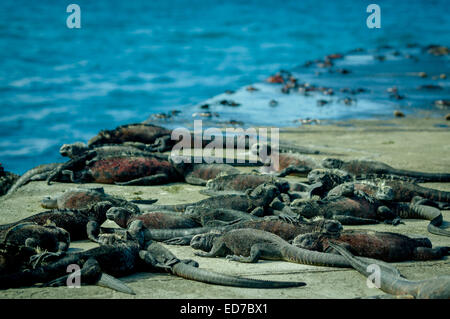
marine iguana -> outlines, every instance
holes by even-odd
[[[91,280],[87,281],[91,284],[96,283],[100,271],[116,277],[120,277],[142,271],[152,272],[159,271],[167,271],[177,276],[206,283],[230,286],[252,288],[283,288],[305,286],[304,282],[285,282],[269,281],[241,278],[217,273],[198,268],[198,263],[192,260],[180,260],[167,249],[155,242],[141,242],[137,240],[128,240],[123,242],[117,242],[112,245],[104,245],[86,251],[71,253],[56,261],[41,267],[4,276],[0,276],[0,289],[25,286],[29,286],[38,282],[46,283],[46,286],[54,286],[65,285],[68,276],[64,276],[68,265],[75,264],[86,267],[86,262],[95,260],[98,264],[97,275]],[[108,287],[124,292],[134,294],[131,289],[117,282]],[[141,226],[138,220],[132,227],[136,234]]]
[[[443,217],[439,209],[433,206],[429,206],[430,202],[419,196],[412,196],[418,194],[423,194],[434,199],[443,199],[445,192],[428,189],[423,188],[414,184],[397,181],[387,181],[377,184],[365,182],[347,183],[341,184],[330,191],[323,201],[319,201],[318,203],[340,202],[344,206],[345,200],[341,197],[354,199],[359,198],[358,202],[363,203],[366,201],[372,204],[368,207],[374,208],[378,205],[377,213],[384,212],[379,217],[385,216],[398,222],[400,218],[409,219],[422,219],[431,220],[427,228],[429,232],[437,235],[450,236],[450,232],[439,227],[442,225]],[[293,210],[300,214],[313,213],[307,203],[303,208],[297,209],[307,200],[297,200],[293,205]],[[347,214],[355,215],[358,211],[351,210]],[[335,207],[325,205],[325,209],[332,209]],[[377,219],[368,215],[359,217]],[[406,200],[412,199],[411,203],[400,202]],[[317,206],[311,200],[312,206]],[[331,214],[336,216],[336,211]],[[396,216],[392,219],[392,213]],[[419,201],[412,201],[417,198]],[[370,213],[371,209],[365,212]],[[330,213],[324,212],[329,215]]]
[[[263,184],[249,191],[245,194],[229,194],[216,196],[204,199],[194,203],[171,205],[154,205],[148,206],[147,211],[158,210],[168,210],[180,212],[184,212],[188,206],[200,206],[210,208],[223,208],[243,211],[251,213],[256,216],[263,216],[267,211],[268,205],[280,194],[276,186],[269,184]]]
[[[29,261],[32,256],[36,254],[36,249],[27,246],[7,245],[0,245],[0,276],[10,273],[19,271],[28,267]]]
[[[49,164],[43,164],[36,167],[28,171],[24,174],[18,179],[16,181],[7,192],[7,195],[14,193],[17,189],[21,187],[31,181],[42,180],[46,180],[51,173],[58,167],[60,167],[63,163],[51,163]]]
[[[261,173],[268,173],[273,174],[278,177],[282,177],[293,174],[302,176],[306,176],[310,171],[316,168],[320,168],[320,165],[314,158],[296,153],[284,153],[272,152],[270,148],[268,152],[262,152],[258,145],[252,148],[251,152],[256,155],[257,155],[259,160],[266,165],[261,168]]]
[[[115,222],[119,227],[126,228],[135,220],[141,220],[145,228],[156,229],[170,229],[191,228],[198,227],[201,225],[188,216],[175,212],[171,213],[167,212],[149,212],[142,214],[137,214],[125,208],[117,207],[111,207],[106,213],[107,219]]]
[[[0,164],[0,196],[5,195],[12,186],[15,182],[16,183],[20,176],[11,172],[5,171],[1,163]]]
[[[6,231],[0,232],[1,244],[3,246],[15,246],[17,247],[24,246],[36,249],[45,250],[51,252],[62,252],[68,250],[70,243],[70,236],[67,231],[59,227],[48,224],[44,226],[29,222],[20,223],[9,228]]]
[[[339,255],[312,251],[293,246],[278,236],[272,233],[258,229],[242,228],[222,233],[210,234],[209,238],[200,236],[195,237],[191,242],[191,248],[205,250],[208,252],[195,252],[194,254],[201,257],[225,257],[229,260],[247,263],[256,263],[259,259],[276,260],[281,260],[296,263],[319,266],[338,267],[347,268],[352,266],[346,259]],[[382,267],[388,271],[399,275],[398,270],[383,262]],[[365,260],[371,260],[364,257],[358,257]],[[212,245],[212,249],[208,250]]]
[[[96,188],[73,188],[65,190],[64,192],[55,197],[46,197],[42,200],[41,205],[43,208],[50,209],[55,209],[62,210],[66,209],[71,210],[81,210],[86,209],[99,202],[106,201],[110,202],[113,207],[124,207],[136,214],[140,213],[140,210],[138,206],[131,202],[106,194],[102,186]],[[149,202],[155,202],[155,200]]]
[[[78,240],[89,239],[95,242],[98,242],[98,235],[100,231],[100,225],[106,221],[106,213],[108,209],[112,207],[111,202],[99,202],[88,209],[82,210],[55,210],[42,212],[23,219],[15,223],[0,225],[0,233],[6,231],[16,225],[26,222],[33,222],[39,225],[46,225],[49,221],[53,223],[58,227],[62,228],[68,231],[72,240]]]
[[[206,184],[206,189],[212,191],[218,192],[223,191],[229,191],[244,192],[249,189],[253,189],[260,185],[265,183],[277,185],[279,191],[283,193],[288,191],[290,188],[289,182],[278,179],[272,176],[266,175],[255,174],[245,173],[240,173],[238,174],[233,174],[218,176],[213,179],[209,180]],[[208,192],[199,192],[208,194]]]
[[[376,277],[379,279],[379,286],[378,288],[387,293],[395,295],[409,295],[418,299],[450,299],[450,276],[446,275],[419,281],[412,281],[396,276],[380,267],[380,275]],[[358,272],[367,277],[371,276],[373,272],[369,266],[374,263],[359,259],[351,254],[347,249],[336,244],[330,243],[330,246],[340,253]]]
[[[297,236],[292,242],[293,245],[301,248],[323,252],[331,252],[329,244],[330,242],[345,246],[353,255],[368,257],[389,262],[397,262],[411,260],[427,260],[440,259],[445,256],[450,252],[450,247],[442,247],[432,248],[432,242],[427,238],[411,238],[405,235],[388,232],[380,232],[369,230],[344,230],[339,233],[310,233]]]
[[[64,145],[64,153],[74,153],[79,154],[54,171],[47,179],[48,183],[54,179],[64,177],[72,182],[92,182],[122,185],[151,185],[182,181],[196,185],[205,185],[208,180],[219,175],[240,172],[232,166],[244,165],[260,165],[257,163],[235,163],[231,165],[225,164],[208,164],[208,161],[223,161],[223,158],[201,158],[202,162],[198,163],[196,157],[172,156],[156,153],[130,150],[127,146],[117,145],[109,145],[82,151],[83,148]]]
[[[286,240],[291,240],[300,234],[312,232],[339,232],[342,228],[341,224],[335,221],[327,220],[323,219],[309,222],[297,223],[292,223],[281,220],[277,218],[266,218],[262,219],[239,221],[235,221],[226,225],[189,228],[170,229],[154,228],[146,227],[143,231],[146,240],[152,240],[161,241],[168,244],[181,245],[188,245],[195,235],[207,233],[211,231],[218,231],[222,232],[234,229],[245,228],[260,229],[274,233],[280,236]],[[123,217],[127,213],[122,209],[117,209],[111,208],[107,214],[108,218],[115,221],[118,220],[121,225],[124,225]]]
[[[357,177],[367,178],[367,175],[376,177],[402,176],[406,177],[424,182],[450,182],[450,173],[429,173],[397,169],[390,166],[384,163],[376,161],[356,160],[345,161],[334,158],[327,158],[322,161],[322,166],[326,168],[331,168],[343,170]]]
[[[357,181],[344,183],[335,187],[329,191],[328,196],[339,196],[344,192],[348,193],[352,191],[361,191],[372,197],[387,201],[402,202],[409,202],[416,196],[420,196],[434,201],[450,203],[450,192],[447,192],[421,186],[410,182],[395,180],[370,180],[366,181]]]
[[[328,197],[323,200],[313,198],[311,199],[297,199],[292,202],[290,206],[291,210],[300,215],[306,218],[312,218],[317,216],[321,216],[328,219],[332,219],[340,221],[344,225],[376,224],[382,221],[389,221],[394,222],[394,219],[397,217],[389,208],[379,201],[375,200],[370,200],[362,196],[354,196],[350,197],[340,196],[336,196],[332,197]]]
[[[81,156],[71,160],[65,164],[66,167],[57,170],[47,179],[48,183],[53,179],[62,175],[69,175],[72,182],[92,182],[108,184],[129,185],[148,185],[161,184],[169,182],[182,181],[183,177],[178,173],[170,162],[159,157],[155,156],[113,156],[91,160],[96,156],[96,151],[90,151]]]

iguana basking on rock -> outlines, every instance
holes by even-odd
[[[100,232],[100,225],[106,221],[106,213],[108,209],[112,207],[111,202],[99,202],[88,209],[82,210],[55,210],[42,212],[23,219],[17,222],[3,225],[0,225],[0,233],[3,233],[12,227],[19,224],[27,222],[35,223],[39,225],[46,225],[49,221],[55,225],[68,231],[72,240],[78,240],[89,239],[95,242],[98,242],[98,235]]]
[[[375,284],[379,284],[378,288],[389,294],[396,295],[409,295],[418,299],[450,299],[450,276],[446,275],[419,281],[413,281],[396,276],[380,267],[379,275],[375,278]],[[340,253],[352,266],[356,270],[366,277],[372,276],[374,267],[368,267],[371,265],[375,265],[376,263],[360,259],[354,256],[345,248],[330,242],[330,246]]]
[[[266,165],[261,168],[261,173],[267,173],[272,174],[278,177],[283,177],[289,175],[295,175],[306,176],[311,170],[322,167],[316,160],[309,156],[303,155],[296,153],[289,153],[269,152],[270,153],[263,152],[258,148],[253,148],[252,153],[258,156],[258,159]]]
[[[387,232],[380,232],[369,230],[344,230],[338,233],[322,233],[316,232],[297,236],[292,242],[293,245],[301,248],[323,252],[331,252],[330,246],[330,242],[344,246],[354,255],[373,258],[389,262],[397,262],[411,260],[427,260],[440,259],[450,253],[450,247],[442,247],[432,248],[432,242],[427,238],[411,238],[405,235]]]
[[[410,182],[395,180],[370,180],[366,181],[361,181],[347,182],[339,185],[330,190],[328,194],[330,196],[338,196],[345,192],[345,193],[349,193],[352,191],[361,191],[372,197],[385,201],[404,202],[409,202],[416,196],[420,196],[434,201],[450,203],[450,192],[447,192],[421,186]]]
[[[265,183],[269,184],[273,184],[277,186],[280,192],[286,192],[291,188],[288,182],[274,177],[269,175],[254,174],[246,173],[236,174],[222,175],[210,180],[206,184],[206,191],[220,192],[224,191],[231,192],[238,192],[242,193],[249,189],[253,189],[260,185]],[[212,193],[205,192],[199,191],[202,193],[210,194]]]
[[[326,168],[340,169],[349,173],[356,177],[366,178],[369,177],[381,177],[381,178],[393,176],[401,176],[425,182],[450,182],[450,173],[430,173],[420,172],[398,169],[392,167],[384,163],[376,161],[356,160],[345,161],[334,158],[327,158],[322,161],[322,166]]]
[[[190,244],[192,248],[203,250],[207,252],[195,252],[195,255],[203,257],[225,257],[229,260],[247,263],[256,263],[259,259],[274,260],[281,260],[295,263],[319,266],[338,267],[348,268],[352,266],[346,259],[339,255],[312,251],[296,247],[274,234],[269,232],[257,229],[244,228],[242,229],[236,229],[222,233],[210,234],[210,236],[198,236],[193,238]],[[382,267],[388,271],[399,275],[398,271],[390,265],[384,263]],[[358,257],[365,260],[371,260],[363,257]]]
[[[0,238],[1,240],[0,245],[4,247],[9,246],[15,246],[17,247],[24,246],[45,251],[54,252],[60,252],[65,251],[69,248],[70,242],[70,236],[67,231],[59,227],[48,224],[44,226],[29,222],[20,223],[0,232]]]
[[[36,167],[28,171],[17,179],[13,185],[9,189],[7,193],[8,195],[13,193],[19,188],[31,181],[46,180],[48,177],[54,170],[62,165],[62,163],[52,163],[50,164],[43,164]]]
[[[139,207],[131,202],[106,194],[102,187],[98,187],[96,188],[73,188],[65,190],[64,192],[54,197],[46,197],[42,200],[41,205],[43,208],[50,209],[55,209],[62,210],[66,209],[71,210],[81,210],[86,209],[100,202],[105,201],[109,201],[113,207],[123,207],[137,214],[140,213]]]
[[[184,212],[188,206],[198,206],[210,208],[223,208],[243,211],[251,213],[256,216],[263,216],[267,213],[268,205],[280,194],[276,186],[269,184],[263,184],[250,191],[245,194],[233,194],[221,195],[208,198],[192,203],[173,205],[152,205],[145,209],[149,211],[160,210],[168,210],[180,212]]]
[[[120,282],[108,276],[110,280],[101,282],[102,278],[102,273],[118,277],[122,277],[134,273],[144,271],[148,272],[167,271],[177,276],[206,283],[230,286],[252,288],[280,288],[304,286],[303,282],[282,282],[248,279],[225,275],[197,268],[199,264],[192,260],[180,260],[167,249],[155,242],[143,242],[135,240],[129,240],[122,242],[116,242],[112,244],[106,244],[86,251],[71,253],[56,261],[28,271],[17,272],[6,276],[0,276],[0,289],[16,287],[29,286],[39,282],[45,283],[45,286],[58,286],[65,285],[67,281],[66,269],[68,265],[75,264],[83,267],[81,281],[88,284],[102,284],[122,292],[134,294],[132,290]],[[93,272],[95,275],[83,277],[83,269],[87,270],[92,264],[96,265],[97,269]],[[140,224],[139,220],[132,227],[135,235],[139,233]]]
[[[311,222],[295,223],[288,222],[275,218],[271,217],[262,219],[233,222],[227,225],[179,229],[157,229],[145,228],[144,233],[146,240],[155,240],[174,245],[188,245],[194,236],[200,234],[204,234],[212,231],[223,232],[229,231],[235,229],[247,228],[264,230],[276,234],[286,240],[291,240],[300,234],[312,232],[339,232],[342,228],[341,224],[335,221],[320,219]]]
[[[0,162],[0,196],[1,196],[5,195],[12,186],[20,177],[20,176],[11,172],[5,171],[4,168]]]
[[[290,206],[291,210],[300,215],[306,218],[311,218],[319,216],[329,219],[336,219],[344,225],[376,224],[382,221],[389,221],[393,222],[397,216],[386,206],[382,202],[372,200],[362,196],[353,196],[351,197],[339,196],[329,197],[322,200],[313,198],[311,199],[297,199],[292,202]]]
[[[149,212],[141,214],[137,214],[125,208],[117,207],[111,207],[106,213],[107,219],[114,221],[119,226],[126,229],[134,220],[141,220],[145,228],[154,229],[178,229],[200,227],[201,225],[188,216],[184,216],[184,214],[173,212]]]

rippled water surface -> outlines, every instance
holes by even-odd
[[[409,43],[429,44],[434,43],[448,45],[450,25],[448,1],[377,1],[381,8],[382,29],[370,29],[366,28],[366,6],[373,1],[325,1],[315,0],[299,1],[215,1],[146,1],[142,0],[128,1],[73,1],[81,6],[82,29],[70,29],[66,27],[66,3],[59,1],[30,1],[2,0],[0,14],[0,162],[10,171],[21,173],[38,164],[64,160],[58,154],[60,144],[77,141],[85,141],[104,128],[113,128],[120,124],[144,121],[150,114],[177,109],[189,115],[198,104],[227,90],[236,90],[248,84],[263,81],[266,77],[282,68],[291,69],[305,61],[336,52],[345,52],[356,47],[373,48],[385,45],[404,47]],[[348,108],[339,108],[326,113],[336,118],[360,117],[365,115]],[[308,110],[307,117],[319,117],[324,113],[323,109]],[[288,121],[280,118],[280,125],[289,125]],[[228,115],[234,118],[239,117],[238,113]],[[276,125],[276,111],[272,116]]]

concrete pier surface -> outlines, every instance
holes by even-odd
[[[84,286],[78,289],[70,289],[66,287],[9,289],[0,291],[0,298],[145,298],[228,298],[247,299],[346,298],[365,297],[385,294],[380,290],[367,287],[365,278],[353,269],[346,269],[311,266],[275,261],[260,261],[254,264],[244,264],[228,261],[223,258],[204,258],[195,256],[193,249],[188,246],[166,246],[180,259],[191,258],[199,262],[201,268],[223,273],[257,279],[307,282],[305,287],[281,289],[253,289],[215,286],[184,279],[165,273],[140,273],[121,279],[137,293],[134,297],[97,286]],[[280,129],[280,139],[302,146],[310,147],[343,159],[369,159],[381,161],[398,168],[428,172],[450,172],[450,122],[442,118],[411,118],[407,117],[390,120],[355,120],[324,125],[314,125]],[[0,223],[9,223],[42,211],[40,202],[44,196],[55,195],[67,189],[79,186],[73,184],[55,183],[49,186],[44,182],[31,182],[10,196],[0,198]],[[104,188],[106,193],[119,196],[128,200],[137,199],[158,198],[158,204],[172,204],[193,202],[207,197],[197,192],[204,187],[178,183],[156,186],[122,186],[98,184],[87,184],[86,186],[99,186]],[[383,224],[359,226],[344,226],[345,229],[367,229],[400,233],[410,236],[416,235],[428,237],[434,246],[450,246],[450,238],[434,235],[427,232],[427,220],[406,219],[402,225],[394,226]],[[418,280],[450,274],[450,261],[447,257],[438,261],[393,263],[405,277],[412,280]],[[88,241],[71,242],[71,249],[88,249],[97,245]],[[441,190],[450,191],[450,183],[428,183],[423,185]],[[442,211],[445,221],[443,227],[450,227],[450,211]],[[114,223],[107,221],[104,226],[114,227]],[[329,155],[310,155],[319,158],[329,157]],[[293,180],[305,180],[298,177],[287,177]],[[244,171],[252,168],[239,168]]]

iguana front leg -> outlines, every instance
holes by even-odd
[[[90,240],[97,243],[101,243],[100,242],[98,237],[100,233],[100,224],[97,222],[93,220],[91,220],[87,223],[86,228],[86,230],[89,241]]]
[[[231,255],[226,256],[227,260],[235,261],[245,263],[254,263],[258,262],[258,260],[263,258],[268,259],[281,260],[282,258],[281,254],[278,248],[273,245],[265,243],[257,243],[252,246],[250,251],[250,255],[247,257],[243,256]]]
[[[362,225],[373,224],[377,224],[380,222],[377,220],[351,216],[343,215],[332,215],[331,219],[339,221],[341,224],[346,225]]]
[[[202,257],[223,257],[227,255],[228,249],[225,243],[222,242],[218,244],[216,243],[215,242],[210,252],[194,252],[194,255]]]
[[[286,168],[275,174],[275,176],[280,177],[284,177],[288,175],[295,174],[299,174],[304,175],[310,172],[311,170],[310,168],[304,167],[294,166],[290,166]]]
[[[138,186],[144,186],[157,185],[164,184],[169,182],[169,178],[167,174],[154,174],[156,175],[147,176],[140,178],[139,178],[125,182],[115,182],[116,185],[125,186],[135,185]]]

